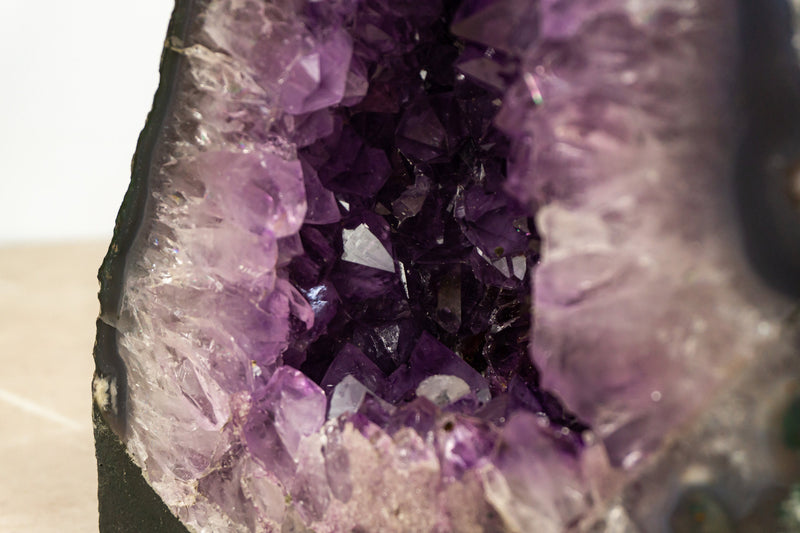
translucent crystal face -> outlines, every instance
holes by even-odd
[[[775,1],[757,12],[731,0],[677,2],[486,0],[430,2],[205,0],[178,3],[162,71],[162,87],[135,160],[135,175],[102,276],[95,397],[152,486],[189,528],[214,531],[635,531],[683,530],[700,520],[721,530],[782,521],[796,501],[798,388],[797,249],[791,244],[800,222],[792,198],[800,80],[787,29],[763,33],[783,19]]]

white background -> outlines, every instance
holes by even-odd
[[[160,55],[172,7],[172,0],[47,0],[36,2],[25,0],[0,0],[0,245],[24,242],[46,242],[109,238],[129,178],[130,160],[157,86]]]

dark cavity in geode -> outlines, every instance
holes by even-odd
[[[547,413],[555,423],[581,429],[575,420],[564,414],[554,399],[539,389],[537,373],[527,352],[531,322],[531,270],[538,258],[539,241],[529,209],[504,191],[509,141],[492,123],[502,103],[503,73],[480,68],[465,76],[470,64],[483,62],[515,73],[513,61],[492,47],[469,44],[449,31],[459,3],[450,1],[438,17],[422,12],[423,26],[381,15],[383,25],[406,28],[378,54],[359,38],[356,24],[354,60],[370,81],[365,96],[343,101],[332,114],[329,109],[303,116],[295,134],[310,208],[298,236],[281,242],[283,269],[314,309],[313,327],[295,319],[291,344],[282,359],[322,385],[329,397],[343,378],[349,374],[387,402],[397,405],[413,400],[422,381],[432,375],[456,376],[471,386],[455,409],[474,412],[496,397],[509,394],[514,407]],[[303,147],[304,121],[311,128],[327,128],[329,135]],[[458,57],[467,68],[458,69]]]

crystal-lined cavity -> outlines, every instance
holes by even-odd
[[[791,507],[800,466],[792,451],[792,403],[798,394],[797,321],[791,294],[753,268],[743,251],[732,184],[761,183],[760,167],[778,175],[790,164],[791,128],[771,128],[774,113],[753,104],[769,77],[739,74],[753,71],[749,54],[737,55],[751,25],[737,26],[734,14],[745,11],[733,0],[670,2],[511,0],[260,2],[236,0],[180,0],[167,42],[162,87],[134,164],[135,176],[103,274],[94,397],[153,488],[188,528],[199,531],[488,531],[659,531],[697,519],[687,510],[701,504],[714,524],[765,523],[771,501]],[[796,102],[788,80],[770,101]],[[739,147],[739,132],[760,142],[757,151]],[[769,10],[760,10],[764,22],[783,19]]]

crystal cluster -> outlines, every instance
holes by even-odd
[[[297,142],[310,207],[296,243],[285,252],[287,277],[304,296],[315,313],[312,327],[299,320],[282,359],[321,385],[329,397],[345,398],[345,390],[364,389],[347,408],[354,412],[361,410],[374,423],[386,427],[393,408],[380,409],[363,401],[370,396],[384,401],[380,405],[402,406],[420,396],[418,389],[426,378],[441,376],[426,382],[428,400],[441,396],[430,387],[439,382],[450,401],[439,402],[443,408],[459,400],[452,410],[472,413],[501,424],[507,412],[520,408],[540,413],[549,398],[537,386],[537,375],[527,354],[530,299],[529,269],[538,257],[538,244],[527,209],[503,190],[509,142],[491,123],[501,104],[504,85],[479,68],[467,76],[460,70],[475,54],[489,62],[501,53],[483,43],[459,41],[449,30],[454,5],[422,15],[412,6],[373,11],[382,26],[393,27],[415,15],[412,27],[396,35],[376,55],[374,38],[356,22],[352,31],[354,40],[351,62],[373,73],[368,86],[356,83],[363,93],[347,97],[338,108],[317,110],[309,120],[317,129],[303,128]],[[555,421],[567,423],[560,411],[549,409]],[[464,394],[447,393],[447,387],[463,388]],[[468,19],[471,12],[456,12],[457,20]],[[305,93],[315,90],[314,82],[309,81]]]
[[[693,519],[683,509],[698,500],[722,523],[761,519],[766,493],[784,498],[800,464],[771,436],[773,421],[797,391],[797,322],[791,297],[767,287],[742,254],[727,185],[736,173],[738,116],[731,116],[736,87],[736,4],[731,0],[629,2],[622,0],[273,1],[207,0],[179,2],[165,53],[177,67],[161,81],[169,103],[150,122],[158,133],[145,162],[135,238],[121,257],[118,306],[103,311],[101,330],[113,348],[99,355],[94,395],[153,488],[189,529],[200,531],[538,531],[657,531]]]

